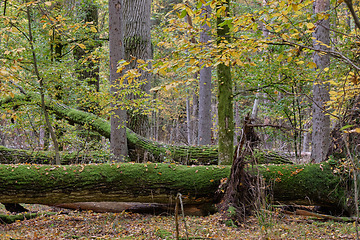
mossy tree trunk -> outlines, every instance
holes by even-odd
[[[209,166],[187,166],[172,164],[156,164],[152,163],[142,164],[120,163],[116,164],[68,165],[62,166],[20,165],[0,165],[0,202],[7,203],[30,203],[49,204],[79,202],[96,202],[106,201],[129,202],[174,203],[175,196],[179,192],[183,194],[185,204],[199,205],[216,203],[219,199],[214,197],[223,178],[229,177],[230,167],[217,165]],[[347,196],[346,186],[342,185],[340,176],[334,175],[331,166],[327,163],[321,164],[299,165],[279,165],[259,166],[255,169],[250,170],[251,174],[259,171],[266,182],[266,187],[269,198],[277,202],[336,207],[348,211],[346,202]]]
[[[219,133],[219,164],[231,164],[232,162],[234,150],[233,142],[234,136],[233,108],[233,100],[232,85],[233,85],[231,76],[230,63],[221,63],[217,66],[218,84],[218,111]],[[221,2],[217,7],[218,8],[225,7],[226,9],[223,16],[217,16],[217,43],[220,49],[222,45],[226,45],[230,40],[230,30],[228,25],[224,23],[224,18],[229,17],[229,12],[230,0],[226,0]]]

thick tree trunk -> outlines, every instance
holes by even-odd
[[[129,70],[138,68],[138,60],[149,61],[152,57],[150,27],[151,22],[150,18],[151,8],[151,0],[123,0],[124,8],[124,17],[123,17],[125,26],[124,31],[124,48],[125,52],[124,59],[130,63],[126,69]],[[149,119],[147,115],[137,111],[130,111],[128,113],[128,127],[141,136],[148,137],[150,132]],[[136,80],[143,83],[141,86],[141,90],[148,93],[150,89],[151,73],[148,71],[138,69],[141,74]],[[135,93],[128,98],[138,98]]]
[[[119,88],[119,79],[122,73],[118,73],[117,70],[118,62],[124,58],[124,49],[123,38],[124,34],[123,13],[123,0],[109,0],[109,40],[110,62],[110,76],[111,92],[116,100],[117,93],[120,89]],[[116,160],[123,160],[127,155],[126,127],[126,123],[127,117],[126,110],[120,109],[120,107],[113,104],[114,109],[110,119],[111,125],[111,136],[110,140],[111,144],[110,148]]]
[[[313,126],[312,139],[311,158],[317,163],[321,162],[325,160],[329,149],[330,141],[330,117],[325,113],[326,106],[326,102],[330,100],[328,85],[325,83],[326,79],[326,73],[325,68],[329,67],[330,63],[330,56],[322,52],[315,53],[313,59],[319,71],[318,81],[314,82],[313,91],[313,115],[312,119]],[[318,21],[314,34],[314,48],[320,50],[328,50],[330,42],[329,29],[329,19],[324,18],[324,19]],[[316,14],[325,12],[329,10],[330,6],[329,0],[316,0],[314,3],[314,13]]]
[[[34,203],[54,205],[59,203],[112,201],[121,202],[174,203],[177,193],[182,193],[184,197],[184,204],[199,205],[216,203],[219,199],[214,197],[220,183],[222,179],[228,177],[230,172],[230,166],[187,166],[171,164],[156,164],[152,163],[142,164],[119,163],[115,164],[69,165],[61,166],[21,165],[0,165],[0,203]],[[259,171],[265,180],[268,192],[275,202],[290,203],[336,207],[347,210],[346,203],[346,187],[341,186],[340,176],[334,175],[331,166],[326,163],[305,165],[260,166],[252,170],[253,173]]]

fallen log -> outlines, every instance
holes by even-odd
[[[133,202],[175,204],[175,196],[179,191],[184,196],[183,203],[191,205],[210,205],[216,203],[220,199],[215,197],[219,185],[222,179],[229,177],[230,166],[186,166],[173,164],[149,163],[144,164],[124,163],[117,164],[98,164],[61,166],[19,165],[0,165],[0,203],[34,203],[52,205],[62,203],[115,201],[120,202]],[[331,166],[327,163],[320,164],[298,165],[261,165],[251,171],[255,172],[259,171],[266,181],[268,193],[275,201],[286,203],[293,203],[305,205],[315,205],[340,208],[346,210],[351,210],[347,205],[347,188],[342,183],[340,176],[334,174]]]
[[[77,202],[75,203],[66,203],[51,205],[50,206],[61,208],[83,211],[91,211],[100,213],[109,212],[115,213],[130,212],[136,213],[157,214],[173,214],[175,209],[173,204],[146,203],[134,202]],[[184,214],[194,216],[203,216],[208,214],[210,209],[204,209],[196,205],[184,205]]]
[[[0,164],[17,164],[21,163],[40,164],[52,164],[55,160],[55,151],[38,151],[6,148],[6,147],[0,145]],[[99,151],[79,152],[67,152],[63,151],[65,152],[60,152],[61,165],[79,164],[98,163],[108,163],[112,161],[110,152]],[[261,153],[258,149],[257,154],[253,156],[256,158],[256,162],[260,164],[277,164],[286,163],[288,160],[282,156],[274,157],[275,153],[267,151]],[[195,164],[200,164],[197,160]]]
[[[37,151],[18,149],[13,149],[4,147],[0,145],[0,164],[16,164],[20,163],[43,164],[51,164],[55,159],[55,151]],[[61,164],[64,165],[76,164],[87,163],[105,163],[111,161],[111,157],[110,153],[103,152],[97,151],[85,152],[67,152],[63,151],[65,152],[60,152]]]
[[[148,159],[152,161],[157,161],[161,162],[172,161],[185,163],[206,164],[217,164],[218,154],[217,145],[199,146],[174,145],[157,142],[147,139],[135,133],[127,128],[127,138],[130,158],[134,161],[138,161],[139,157],[136,154],[136,150],[140,150],[149,154]],[[47,98],[45,102],[47,109],[52,113],[68,121],[73,124],[79,124],[83,126],[87,126],[92,130],[107,138],[110,138],[110,126],[109,122],[91,113],[81,111],[59,103],[54,100]],[[40,99],[38,95],[33,94],[31,95],[18,95],[0,100],[0,107],[4,108],[27,104],[40,104]],[[277,154],[280,157],[273,157],[274,152],[267,152],[262,155],[260,163],[293,163],[289,160]],[[144,159],[143,155],[140,159]]]

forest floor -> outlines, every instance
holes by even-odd
[[[35,240],[40,239],[175,239],[175,220],[174,216],[168,215],[151,215],[128,213],[95,213],[90,211],[82,212],[68,210],[64,210],[53,216],[40,216],[36,218],[23,221],[18,221],[11,224],[0,224],[0,239],[12,240],[17,239]],[[186,228],[182,217],[179,218],[179,227],[181,239],[186,239],[186,230],[187,228],[188,239],[292,239],[356,239],[355,228],[355,223],[342,223],[330,221],[321,221],[305,217],[285,215],[279,212],[264,211],[264,214],[255,214],[255,216],[249,218],[247,222],[238,226],[228,226],[222,222],[219,214],[202,217],[194,216],[185,216]],[[37,205],[25,205],[29,210],[42,212],[54,210]],[[0,207],[0,214],[7,214],[6,210]]]

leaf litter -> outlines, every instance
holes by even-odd
[[[125,212],[119,213],[95,213],[91,211],[82,211],[62,210],[56,209],[59,214],[50,216],[40,216],[36,218],[23,221],[18,221],[11,224],[0,224],[0,240],[19,239],[23,240],[52,239],[146,239],[175,239],[175,221],[174,216],[169,214],[157,215],[130,213]],[[329,221],[323,222],[306,217],[300,216],[291,216],[274,212],[264,214],[258,213],[248,219],[246,223],[243,223],[237,226],[222,221],[220,214],[216,214],[207,216],[186,216],[185,218],[189,239],[293,239],[356,239],[355,226],[353,223],[345,223]],[[54,208],[37,205],[25,205],[29,210],[41,212],[54,211]],[[186,239],[185,226],[182,218],[179,218],[180,239]],[[0,214],[8,214],[7,210],[0,209]]]

